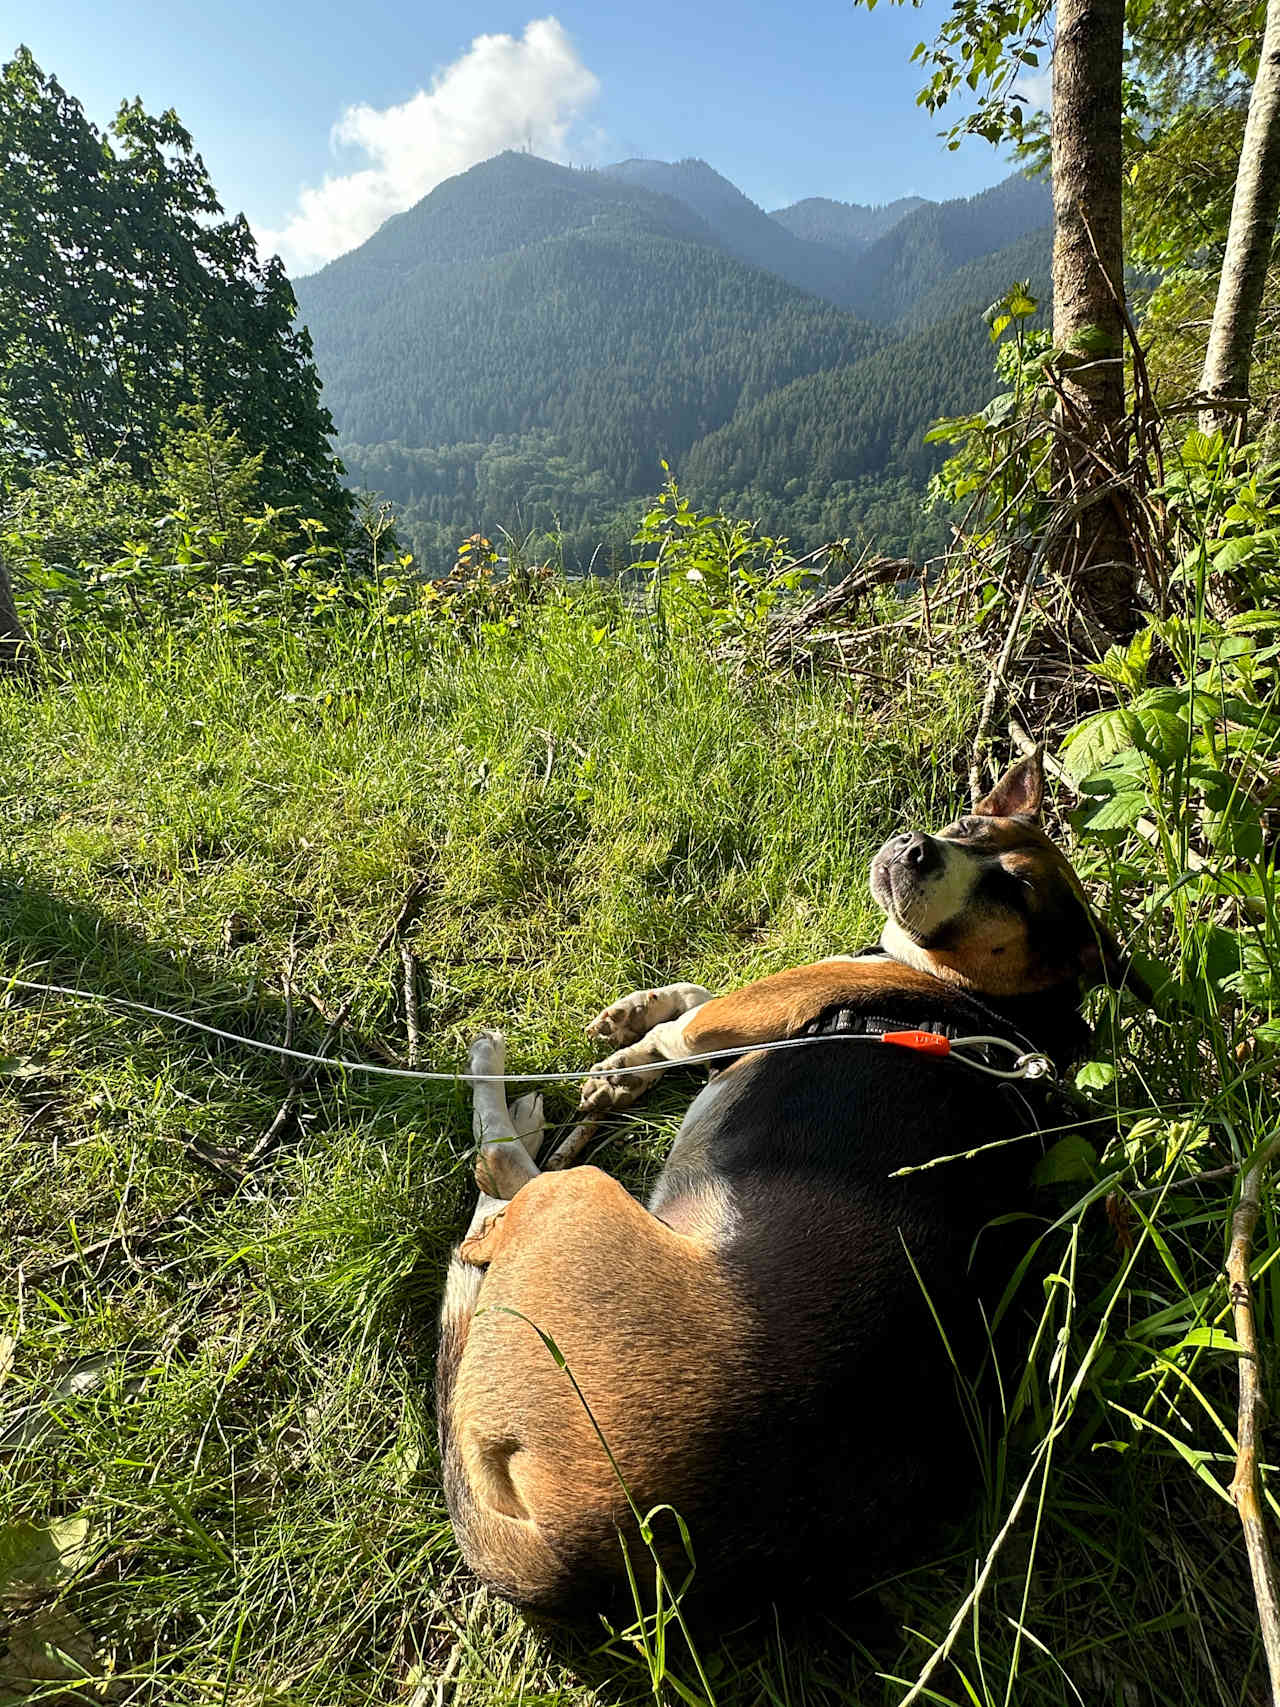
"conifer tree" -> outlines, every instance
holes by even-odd
[[[262,261],[244,217],[225,219],[200,157],[174,112],[149,116],[137,100],[124,104],[105,135],[87,120],[79,104],[22,48],[0,72],[0,437],[21,458],[37,461],[118,458],[143,476],[182,404],[220,411],[251,452],[263,452],[262,494],[275,505],[296,504],[340,531],[348,525],[352,507],[327,437],[332,431],[306,331],[294,326],[295,299],[278,257]]]

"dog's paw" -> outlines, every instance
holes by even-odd
[[[597,1075],[582,1082],[577,1114],[596,1116],[625,1105],[630,1078],[613,1078]]]
[[[661,1077],[662,1067],[644,1071],[631,1070],[625,1073],[610,1072],[610,1066],[632,1066],[625,1059],[625,1051],[619,1051],[621,1058],[611,1057],[600,1063],[594,1073],[582,1083],[577,1115],[594,1117],[629,1106],[651,1085]]]
[[[635,992],[622,998],[596,1016],[587,1026],[587,1034],[598,1041],[620,1047],[639,1040],[666,1016],[658,1011],[661,995],[657,990],[649,989]]]
[[[490,1078],[503,1076],[505,1063],[505,1039],[502,1032],[495,1030],[486,1030],[478,1035],[470,1047],[468,1058],[468,1077]]]

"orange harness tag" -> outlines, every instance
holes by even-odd
[[[951,1051],[951,1042],[947,1037],[939,1033],[921,1030],[906,1030],[882,1033],[881,1042],[938,1056],[948,1056]]]

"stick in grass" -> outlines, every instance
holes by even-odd
[[[1260,1212],[1261,1185],[1269,1164],[1280,1151],[1280,1134],[1265,1144],[1243,1176],[1239,1198],[1232,1220],[1227,1275],[1234,1326],[1234,1336],[1241,1349],[1238,1356],[1238,1414],[1236,1467],[1230,1491],[1242,1524],[1270,1680],[1272,1702],[1280,1705],[1280,1595],[1264,1515],[1259,1458],[1259,1443],[1266,1406],[1262,1391],[1260,1356],[1253,1306],[1250,1261],[1252,1240]]]
[[[376,967],[392,944],[397,941],[416,915],[430,887],[429,879],[419,877],[409,888],[393,920],[364,964],[361,975],[333,1016],[315,1053],[325,1055],[345,1025],[358,996],[363,978]],[[274,1149],[295,1113],[300,1093],[315,1076],[319,1063],[311,1063],[302,1067],[272,1122],[246,1158],[246,1166],[257,1167]]]
[[[406,1029],[408,1041],[408,1063],[411,1068],[416,1068],[420,1060],[420,1033],[417,978],[417,961],[412,949],[407,942],[401,941],[400,950],[403,972],[403,989]]]

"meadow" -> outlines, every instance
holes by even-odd
[[[781,1707],[897,1704],[944,1637],[953,1642],[920,1698],[939,1703],[1239,1704],[1263,1700],[1264,1677],[1239,1522],[1224,1492],[1234,1460],[1236,1365],[1222,1266],[1240,1166],[1274,1130],[1277,1097],[1258,993],[1222,997],[1222,937],[1244,937],[1276,966],[1276,898],[1261,849],[1244,855],[1257,895],[1241,924],[1228,894],[1181,881],[1202,801],[1153,767],[1142,784],[1156,847],[1122,824],[1074,846],[1102,911],[1175,981],[1156,1015],[1099,998],[1100,1044],[1083,1082],[1099,1108],[1050,1142],[1027,1239],[1044,1275],[1023,1358],[1002,1372],[1002,1410],[975,1433],[975,1510],[920,1566],[858,1602],[729,1629],[662,1627],[566,1627],[524,1617],[477,1588],[455,1555],[440,1490],[432,1400],[434,1321],[445,1262],[472,1202],[470,1106],[464,1087],[323,1070],[299,1089],[281,1060],[138,1015],[4,986],[5,977],[74,985],[176,1011],[251,1037],[315,1050],[343,1008],[336,1053],[454,1072],[480,1026],[502,1026],[513,1073],[590,1064],[585,1021],[623,991],[678,976],[719,988],[874,940],[880,925],[865,884],[870,854],[899,826],[942,824],[960,808],[983,680],[963,662],[940,662],[888,627],[862,678],[771,669],[615,587],[548,578],[527,599],[458,626],[400,623],[337,607],[313,628],[272,617],[250,628],[219,613],[82,631],[43,659],[38,689],[0,688],[0,1249],[0,1547],[6,1568],[0,1700],[191,1704],[519,1703],[585,1707],[654,1699]],[[676,1074],[605,1135],[592,1158],[640,1190],[672,1138],[693,1080]],[[1276,1321],[1275,1215],[1268,1195],[1256,1241],[1258,1314]],[[417,884],[400,942],[375,950]],[[548,1090],[551,1118],[569,1118],[572,1087]],[[243,1165],[292,1098],[269,1150]]]

